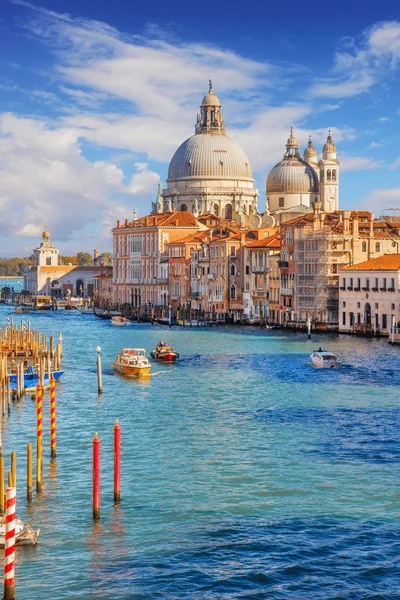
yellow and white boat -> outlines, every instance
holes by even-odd
[[[147,358],[145,349],[135,348],[125,348],[120,351],[113,363],[114,369],[125,376],[132,376],[137,377],[150,375],[151,365]]]

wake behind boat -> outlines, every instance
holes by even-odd
[[[149,375],[151,369],[151,365],[148,360],[145,349],[139,348],[125,348],[120,351],[113,363],[114,369],[125,376],[138,377]]]
[[[319,350],[314,351],[310,356],[314,365],[318,367],[325,368],[338,368],[342,367],[342,363],[334,353],[328,351],[324,351],[320,347]]]
[[[111,324],[117,326],[126,326],[130,325],[131,321],[125,317],[121,316],[112,316],[111,320]]]

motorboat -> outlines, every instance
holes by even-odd
[[[33,366],[28,366],[24,371],[24,388],[26,392],[35,391],[38,384],[40,383],[37,371]],[[11,389],[16,389],[17,383],[17,375],[12,370],[9,374],[10,386]],[[64,373],[64,371],[59,370],[57,371],[51,371],[51,375],[57,381]],[[46,388],[50,387],[50,382],[47,370],[43,379],[43,387]]]
[[[77,311],[81,314],[94,314],[94,309],[93,307],[83,306],[81,305],[76,307]]]
[[[113,363],[114,369],[125,376],[140,377],[149,375],[151,369],[151,365],[146,355],[145,349],[137,348],[125,348],[120,351]]]
[[[130,325],[130,320],[122,316],[112,316],[111,320],[111,324],[117,326],[125,326]]]
[[[31,310],[31,308],[26,306],[17,306],[14,310],[15,313],[29,313]]]
[[[39,535],[41,529],[33,530],[29,524],[24,524],[18,517],[15,522],[15,544],[18,545],[28,544],[35,545],[37,544],[37,539]],[[0,548],[4,548],[5,544],[5,516],[3,515],[0,519]]]
[[[156,349],[150,352],[150,356],[155,360],[166,362],[174,362],[178,357],[179,359],[179,354],[175,351],[168,345],[161,341],[157,345]]]
[[[320,349],[313,352],[310,356],[314,365],[318,367],[325,368],[340,368],[342,365],[342,363],[334,353],[324,350]]]

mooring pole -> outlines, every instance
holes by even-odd
[[[51,458],[56,458],[56,382],[54,378],[55,377],[51,377],[50,382],[50,430],[51,452]]]
[[[119,504],[120,500],[120,428],[118,420],[116,420],[116,423],[113,429],[114,429],[114,502]]]
[[[15,554],[15,538],[16,516],[16,487],[7,487],[6,492],[6,506],[5,529],[4,566],[4,595],[3,600],[14,600],[14,576]]]
[[[97,371],[98,389],[98,393],[102,395],[102,376],[101,355],[101,347],[97,345],[96,349],[97,355]]]
[[[93,519],[96,521],[100,519],[100,444],[101,442],[96,431],[92,441],[93,447]]]

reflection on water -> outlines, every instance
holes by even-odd
[[[43,402],[44,481],[42,494],[26,505],[26,443],[32,442],[35,466],[36,405],[28,397],[11,405],[11,415],[3,418],[3,451],[7,459],[13,449],[18,455],[18,514],[42,530],[37,548],[17,549],[16,597],[20,600],[45,597],[49,589],[53,598],[190,599],[277,598],[398,598],[398,569],[400,450],[400,348],[389,347],[386,340],[361,340],[345,336],[319,336],[309,342],[304,334],[288,335],[256,329],[163,329],[140,324],[118,329],[92,316],[60,312],[31,315],[31,326],[48,333],[63,332],[65,376],[57,386],[57,460],[50,460],[49,395]],[[114,374],[111,363],[122,346],[153,349],[162,336],[180,352],[181,360],[174,365],[153,364],[153,377],[130,380]],[[101,522],[92,523],[92,437],[97,430],[101,439]],[[113,506],[113,427],[118,417],[121,428],[121,504]],[[309,354],[320,345],[338,354],[344,361],[344,369],[320,370],[312,367]],[[97,394],[96,345],[102,346],[103,395]],[[10,310],[0,306],[3,321]]]

